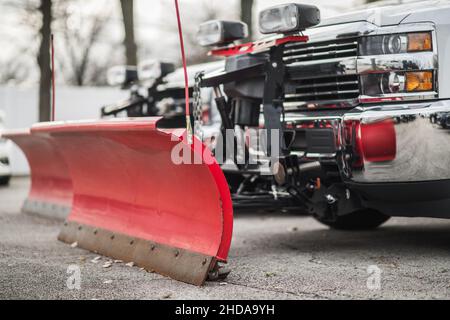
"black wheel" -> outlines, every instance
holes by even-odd
[[[0,177],[0,186],[7,186],[9,184],[11,176],[10,178],[10,176],[6,176],[4,177]]]
[[[364,209],[349,214],[337,217],[336,219],[332,221],[323,219],[319,217],[315,217],[318,221],[334,229],[341,230],[367,230],[374,229],[378,227],[388,220],[390,216],[385,215],[375,210],[369,209]]]

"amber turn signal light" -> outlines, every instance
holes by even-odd
[[[431,33],[410,33],[412,34],[408,34],[408,52],[428,51],[432,50],[432,46]]]
[[[407,72],[406,75],[406,91],[408,92],[427,91],[432,91],[433,89],[433,72],[429,71],[424,71],[426,72]]]

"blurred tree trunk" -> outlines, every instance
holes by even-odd
[[[245,22],[248,26],[249,35],[248,38],[252,40],[253,34],[253,8],[254,0],[242,0],[240,1],[241,13],[241,21]]]
[[[134,31],[134,19],[133,0],[120,0],[122,11],[124,28],[125,34],[124,43],[126,50],[126,61],[127,65],[136,66],[137,64],[137,47],[135,42]]]
[[[41,40],[40,47],[37,59],[40,71],[39,100],[39,121],[50,121],[51,99],[51,79],[50,56],[50,40],[51,34],[52,8],[52,4],[51,0],[41,0],[39,10],[42,16],[42,24],[40,30]]]

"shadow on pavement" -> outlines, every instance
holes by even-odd
[[[431,254],[437,250],[444,250],[450,258],[450,224],[444,220],[442,224],[436,223],[429,225],[387,225],[376,230],[370,231],[360,231],[356,232],[325,229],[303,230],[301,229],[296,232],[292,232],[276,233],[271,235],[271,247],[277,250],[282,246],[287,250],[302,251],[314,253],[314,251],[327,252],[342,252],[359,251],[378,252],[383,251],[390,252],[402,252],[406,254],[413,254],[419,251],[423,254]],[[271,250],[265,246],[265,250]]]

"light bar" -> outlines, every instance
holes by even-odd
[[[230,43],[234,41],[246,38],[248,35],[248,28],[246,24],[242,22],[212,20],[201,24],[198,31],[197,36],[198,43],[202,46],[210,46],[226,44]]]
[[[304,30],[309,27],[316,25],[320,22],[320,10],[315,6],[292,3],[289,4],[279,5],[267,9],[260,12],[259,19],[259,29],[262,34],[281,33],[291,33]]]

